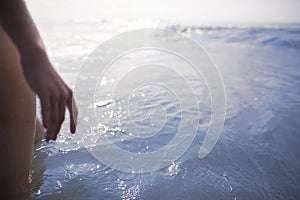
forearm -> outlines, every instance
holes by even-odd
[[[21,56],[21,61],[25,78],[32,89],[38,96],[40,99],[44,126],[47,130],[47,141],[56,139],[65,116],[65,108],[67,107],[70,113],[70,129],[73,134],[76,130],[77,108],[75,104],[72,91],[65,83],[58,74],[53,67],[47,56],[42,40],[34,23],[29,13],[23,0],[0,0],[0,20],[4,28],[15,44]]]
[[[23,61],[32,57],[37,54],[42,54],[46,55],[46,53],[44,45],[36,27],[31,17],[24,1],[22,0],[0,0],[0,18],[2,26],[11,38],[15,44],[20,54]]]

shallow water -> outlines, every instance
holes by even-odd
[[[123,125],[130,128],[131,120],[124,118],[120,121],[113,121],[109,111],[114,101],[110,96],[110,88],[115,79],[111,78],[102,81],[95,92],[95,111],[100,120],[100,124],[89,124],[90,116],[85,116],[85,110],[80,110],[82,119],[79,123],[80,131],[74,136],[69,134],[65,124],[56,143],[52,142],[48,144],[43,142],[38,146],[34,153],[31,188],[32,199],[233,199],[300,199],[300,152],[298,146],[300,139],[299,131],[300,101],[300,26],[295,25],[285,26],[191,26],[187,27],[154,20],[150,21],[128,20],[115,21],[103,20],[76,20],[57,22],[38,22],[52,61],[56,68],[70,85],[75,85],[77,73],[87,56],[103,41],[121,32],[146,27],[165,28],[189,37],[205,47],[210,56],[218,67],[223,78],[227,96],[226,119],[222,134],[213,150],[203,159],[199,159],[198,154],[209,122],[210,108],[206,99],[208,94],[203,83],[194,77],[192,72],[185,72],[197,89],[196,93],[201,100],[199,104],[199,117],[200,125],[193,143],[183,155],[165,168],[149,173],[125,173],[106,166],[94,158],[85,147],[90,148],[94,144],[92,140],[85,146],[83,141],[94,138],[93,132],[107,133],[111,139],[125,139],[117,144],[121,148],[129,151],[145,153],[157,150],[167,144],[173,137],[180,120],[179,105],[174,96],[166,90],[153,87],[144,87],[136,91],[129,105],[136,123],[147,124],[154,122],[157,127],[162,119],[161,112],[150,106],[162,105],[169,117],[158,136],[150,140],[126,140],[126,136],[119,127]],[[170,58],[162,53],[149,51],[126,57],[115,66],[124,65],[134,59],[136,63],[147,62],[161,62],[166,60],[171,63],[180,65],[178,61]],[[120,75],[121,71],[111,70],[112,77]],[[179,80],[174,77],[171,82],[176,85]],[[153,110],[151,118],[144,113],[148,113]],[[121,106],[119,116],[124,111]],[[190,114],[193,110],[183,110]],[[187,126],[186,131],[191,131]]]

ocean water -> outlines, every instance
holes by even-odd
[[[141,28],[155,28],[166,29],[189,38],[205,48],[207,52],[216,65],[223,79],[226,95],[226,118],[221,136],[211,152],[203,159],[198,158],[198,154],[209,123],[211,108],[207,100],[208,94],[204,84],[190,71],[181,68],[182,73],[187,72],[186,77],[196,88],[195,93],[199,98],[199,126],[191,146],[178,158],[165,167],[149,173],[126,173],[105,165],[93,157],[88,151],[96,142],[90,139],[95,137],[95,133],[108,134],[110,138],[116,141],[119,148],[134,152],[147,153],[158,150],[164,146],[173,138],[181,119],[180,104],[173,94],[156,86],[138,88],[134,94],[136,98],[131,98],[129,107],[133,118],[122,118],[116,121],[109,111],[114,103],[123,100],[121,96],[117,101],[110,96],[111,87],[121,74],[120,66],[151,62],[160,63],[166,62],[173,65],[180,65],[180,61],[163,54],[151,50],[127,56],[110,71],[112,78],[100,79],[100,86],[94,91],[93,107],[99,119],[98,124],[94,124],[84,108],[80,110],[79,130],[76,135],[68,134],[68,124],[63,125],[61,133],[56,142],[47,143],[43,140],[34,151],[30,190],[31,199],[82,199],[86,200],[101,199],[192,199],[300,199],[300,193],[300,122],[300,25],[200,25],[186,26],[158,20],[112,20],[84,19],[86,20],[56,21],[40,21],[38,25],[47,47],[51,59],[55,67],[70,86],[75,87],[81,68],[92,51],[108,39],[120,33]],[[130,134],[120,128],[125,125],[128,129],[134,121],[142,126],[153,122],[156,129],[163,120],[165,125],[160,128],[160,136],[139,140],[122,138]],[[170,80],[176,87],[180,87],[180,80],[174,77]],[[158,112],[152,107],[161,106],[166,113]],[[92,100],[84,97],[78,100],[78,104]],[[179,89],[177,95],[184,95],[184,90]],[[120,107],[118,115],[122,115],[124,108]],[[181,112],[192,113],[193,110],[186,109]],[[184,131],[191,132],[192,128],[187,126]],[[154,76],[165,76],[158,71]],[[140,77],[130,77],[133,82]],[[91,88],[87,87],[85,92],[89,93]]]

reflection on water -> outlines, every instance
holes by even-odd
[[[130,119],[124,118],[126,110],[121,107],[118,113],[110,113],[111,106],[116,105],[123,99],[112,100],[109,88],[115,82],[116,78],[108,78],[100,81],[95,97],[95,102],[89,106],[96,109],[99,124],[89,124],[91,116],[86,116],[84,110],[80,111],[84,117],[81,123],[86,125],[86,132],[73,135],[67,133],[67,125],[65,125],[56,143],[52,142],[48,144],[44,142],[37,147],[33,159],[33,169],[31,186],[33,199],[233,199],[297,199],[300,195],[300,166],[298,144],[300,140],[299,132],[300,100],[300,64],[299,53],[300,29],[296,26],[244,27],[205,27],[197,26],[185,27],[156,21],[152,26],[166,28],[186,35],[203,44],[219,68],[225,83],[227,98],[227,116],[223,132],[217,144],[211,153],[202,160],[197,157],[209,120],[210,106],[206,104],[207,91],[199,81],[190,77],[198,87],[200,102],[200,123],[197,136],[189,149],[182,157],[165,168],[154,172],[141,174],[120,172],[104,165],[91,156],[83,144],[84,139],[90,140],[90,148],[97,143],[97,134],[107,134],[109,138],[123,139],[118,144],[120,148],[135,152],[150,152],[166,144],[173,136],[174,128],[178,122],[178,104],[166,90],[143,87],[132,94],[130,105],[135,122],[141,126],[152,122],[147,113],[153,109],[152,115],[154,124],[159,124],[161,119],[153,105],[162,105],[172,117],[166,122],[162,135],[149,141],[126,139],[131,136],[120,127],[130,125]],[[138,27],[135,21],[123,21],[119,23],[115,21],[71,21],[56,24],[56,33],[49,31],[51,27],[41,23],[40,28],[46,41],[51,57],[56,67],[70,85],[74,84],[76,75],[83,60],[98,44],[116,33]],[[149,53],[126,58],[124,63],[131,59],[154,61],[162,61],[170,58],[161,54]],[[171,79],[175,84],[178,79]]]

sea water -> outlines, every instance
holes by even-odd
[[[68,134],[68,124],[64,125],[56,142],[42,142],[35,148],[30,186],[32,199],[82,199],[86,200],[101,199],[254,199],[300,199],[300,152],[299,148],[300,138],[300,25],[192,25],[188,26],[157,20],[116,20],[86,19],[49,22],[38,22],[39,28],[44,39],[53,65],[71,87],[75,87],[80,69],[91,52],[107,39],[124,32],[141,28],[162,28],[180,34],[195,41],[205,49],[217,67],[223,79],[226,95],[226,117],[224,127],[220,137],[213,149],[205,158],[200,159],[198,153],[209,124],[211,109],[205,100],[199,103],[199,125],[196,136],[192,144],[183,155],[162,169],[147,173],[126,173],[108,166],[94,158],[89,152],[95,142],[85,143],[97,132],[108,134],[110,138],[119,139],[118,147],[127,151],[145,153],[157,150],[165,145],[173,138],[180,120],[179,104],[173,96],[158,87],[146,87],[136,91],[136,98],[131,98],[130,105],[136,123],[147,124],[156,119],[149,118],[149,105],[160,105],[173,115],[161,129],[162,137],[137,142],[133,140],[122,141],[122,135],[130,134],[120,128],[124,123],[129,127],[133,119],[123,118],[119,121],[113,121],[114,117],[107,113],[111,105],[115,103],[110,94],[110,86],[116,79],[100,79],[101,87],[94,91],[95,99],[81,99],[77,101],[91,101],[100,124],[93,124],[83,108],[80,112],[79,131],[74,135]],[[161,62],[171,58],[149,51],[143,54],[138,54],[124,58],[124,63],[134,59],[140,62],[148,61]],[[191,75],[189,80],[196,84],[196,94],[201,98],[207,95],[204,85]],[[165,118],[154,114],[158,123]],[[171,81],[176,85],[179,80],[174,77]],[[169,63],[176,65],[176,61],[169,59]],[[115,70],[113,75],[118,76],[119,71]],[[120,108],[119,116],[125,111]],[[194,131],[187,127],[185,132]]]

